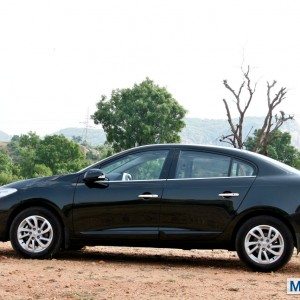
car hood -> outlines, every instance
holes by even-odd
[[[19,189],[24,189],[39,185],[40,185],[53,181],[57,181],[55,180],[61,179],[65,177],[69,177],[71,175],[75,176],[73,175],[75,174],[72,174],[68,175],[59,175],[44,177],[35,178],[23,180],[11,183],[1,187],[7,187]]]

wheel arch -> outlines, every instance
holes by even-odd
[[[291,223],[288,219],[288,214],[285,212],[279,209],[270,208],[266,207],[263,207],[259,208],[254,208],[250,210],[243,212],[239,219],[236,222],[233,227],[233,229],[231,233],[231,243],[234,248],[236,238],[238,231],[242,224],[246,222],[248,220],[254,217],[266,215],[266,216],[270,216],[278,219],[284,223],[287,226],[291,233],[293,237],[294,245],[298,250],[299,252],[299,247],[300,247],[299,243],[297,240],[295,231]]]
[[[8,218],[7,225],[6,224],[5,234],[6,240],[9,240],[9,233],[11,225],[15,217],[22,211],[28,208],[33,207],[41,207],[47,209],[54,214],[57,218],[60,224],[62,229],[63,239],[62,245],[65,245],[69,235],[68,233],[68,229],[66,225],[62,215],[59,208],[49,200],[41,198],[32,198],[34,199],[29,199],[21,203],[13,209]]]

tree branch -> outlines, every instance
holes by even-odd
[[[234,138],[230,140],[228,136],[222,137],[222,141],[229,141],[233,147],[239,148],[243,148],[243,126],[245,114],[253,98],[253,94],[255,93],[256,89],[256,83],[252,89],[251,85],[251,81],[249,76],[250,70],[250,65],[245,72],[241,67],[244,79],[239,88],[237,93],[229,84],[227,80],[224,80],[223,83],[226,89],[229,90],[234,97],[237,110],[239,115],[238,119],[238,123],[234,126],[230,111],[229,106],[226,100],[224,98],[223,100],[225,107],[230,128]],[[247,88],[248,94],[247,100],[244,102],[244,106],[241,105],[242,92],[245,86],[245,83]]]
[[[256,91],[257,81],[254,85],[251,83],[250,72],[250,67],[249,65],[245,71],[242,66],[241,68],[243,76],[243,80],[237,91],[229,84],[227,80],[223,80],[223,84],[228,91],[233,95],[233,99],[238,113],[238,121],[235,125],[232,117],[230,108],[226,100],[224,98],[223,100],[225,107],[227,116],[227,120],[230,127],[231,133],[221,137],[220,141],[227,143],[236,148],[243,148],[244,144],[243,137],[243,128],[245,115],[253,99],[253,97]],[[293,115],[287,115],[282,111],[277,114],[273,115],[276,107],[282,103],[286,98],[287,90],[285,87],[281,87],[276,93],[272,93],[277,83],[275,80],[271,83],[267,82],[267,105],[268,109],[261,129],[255,145],[253,151],[265,154],[267,153],[267,146],[274,132],[280,128],[286,121],[293,120]],[[246,100],[241,101],[243,96]]]
[[[267,81],[267,96],[268,110],[262,127],[260,131],[260,135],[256,143],[254,150],[255,152],[259,152],[263,154],[267,154],[267,147],[270,140],[273,132],[279,129],[283,124],[285,122],[294,119],[292,115],[285,116],[285,113],[282,111],[280,111],[280,115],[277,114],[273,117],[273,113],[275,109],[286,97],[287,90],[285,87],[281,87],[277,93],[273,97],[271,96],[272,90],[276,85],[277,82],[274,80],[271,84]]]

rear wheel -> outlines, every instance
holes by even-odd
[[[10,232],[10,237],[11,243],[16,252],[24,257],[33,258],[47,258],[52,257],[59,251],[62,241],[62,231],[60,223],[55,215],[47,209],[40,207],[33,207],[25,210],[18,214],[14,219],[11,225]]]
[[[241,260],[248,266],[255,270],[260,271],[267,272],[276,270],[284,266],[290,259],[293,253],[294,246],[292,234],[285,224],[276,218],[269,216],[259,216],[250,219],[243,224],[237,234],[236,241],[236,250]]]

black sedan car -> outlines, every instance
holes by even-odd
[[[110,245],[160,247],[190,249],[221,249],[236,250],[240,258],[251,268],[262,271],[276,270],[286,264],[291,258],[294,248],[300,249],[300,172],[295,169],[271,159],[250,152],[220,147],[165,144],[144,146],[125,151],[115,155],[74,174],[26,180],[0,187],[0,240],[5,241],[10,240],[14,249],[23,256],[31,258],[41,258],[52,257],[61,249],[74,249],[89,245]]]

